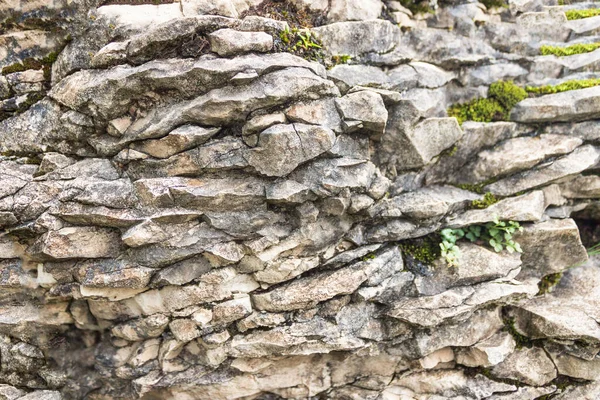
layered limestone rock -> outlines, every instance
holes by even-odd
[[[600,240],[600,143],[598,86],[526,98],[505,115],[508,121],[461,123],[447,113],[448,106],[486,95],[489,86],[500,79],[538,86],[597,76],[599,50],[563,57],[540,55],[540,46],[594,43],[600,28],[598,17],[567,21],[564,10],[593,7],[587,4],[560,6],[550,1],[509,1],[506,7],[487,7],[475,2],[433,1],[428,13],[394,0],[266,1],[251,0],[79,1],[7,1],[0,5],[0,363],[0,399],[217,399],[469,399],[596,399],[600,394],[600,260],[586,249]],[[515,221],[524,228],[513,235],[523,252],[495,251],[487,240],[458,240],[459,264],[451,268],[439,253],[440,231],[492,224]]]

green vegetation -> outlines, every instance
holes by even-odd
[[[487,9],[496,8],[507,7],[508,5],[506,1],[502,0],[479,0],[479,2],[485,5]]]
[[[33,58],[28,58],[24,59],[22,63],[16,63],[2,68],[2,75],[5,75],[17,72],[22,72],[27,70],[32,69],[36,70],[43,69],[44,75],[45,80],[50,81],[51,68],[52,64],[56,61],[58,54],[54,52],[51,52],[40,60]]]
[[[409,9],[413,14],[426,13],[431,13],[435,12],[430,6],[429,1],[425,0],[420,1],[418,0],[400,0],[400,3],[405,7]]]
[[[361,258],[362,261],[367,261],[372,260],[376,258],[376,255],[373,253],[369,253]]]
[[[535,94],[549,94],[562,92],[572,90],[582,89],[600,85],[600,78],[593,78],[595,79],[575,80],[567,81],[557,85],[550,85],[535,87],[531,86],[527,86],[525,89],[527,92]]]
[[[470,191],[479,194],[484,194],[487,192],[484,192],[484,187],[497,181],[499,179],[495,178],[492,178],[485,181],[479,183],[473,184],[464,183],[460,184],[453,185],[461,189]]]
[[[587,249],[587,252],[589,256],[591,256],[600,255],[600,243],[597,244]]]
[[[487,98],[475,99],[466,103],[452,105],[448,110],[448,115],[452,117],[456,117],[460,124],[468,120],[479,122],[487,122],[507,120],[511,109],[520,101],[528,97],[526,91],[522,88],[516,85],[511,81],[500,81],[492,84],[489,89]]]
[[[484,209],[498,202],[499,200],[492,193],[488,192],[486,192],[482,200],[473,200],[471,204],[471,207],[477,209]]]
[[[400,244],[399,246],[403,252],[410,255],[416,260],[428,265],[432,263],[441,256],[440,245],[440,239],[438,235],[431,234],[421,238],[408,240]]]
[[[559,283],[562,277],[562,272],[558,272],[544,276],[540,281],[538,285],[539,290],[537,294],[539,295],[547,293],[551,291],[551,289]]]
[[[350,61],[352,57],[349,55],[333,55],[331,61],[333,65],[346,64]]]
[[[565,14],[568,20],[573,20],[587,18],[596,16],[600,15],[600,8],[591,8],[593,9],[589,9],[569,10],[565,11]]]
[[[508,117],[508,112],[519,102],[528,97],[526,91],[522,88],[516,85],[511,81],[501,81],[491,84],[488,93],[488,97],[497,101],[506,111]]]
[[[324,58],[324,54],[322,50],[322,46],[318,39],[316,38],[308,28],[292,28],[291,30],[287,28],[279,33],[279,38],[281,42],[280,50],[289,52],[311,61],[323,62]]]
[[[505,249],[510,253],[522,252],[520,245],[514,241],[513,236],[515,232],[524,230],[519,223],[514,221],[499,221],[496,217],[493,222],[489,222],[484,225],[472,225],[465,228],[454,229],[450,228],[443,229],[440,233],[443,241],[440,244],[441,256],[444,257],[449,267],[457,267],[459,264],[460,250],[456,243],[460,239],[465,238],[473,242],[482,242],[487,244],[493,248],[497,253]]]
[[[504,326],[503,330],[509,333],[514,339],[516,343],[516,349],[520,349],[524,347],[528,347],[529,348],[533,346],[533,341],[529,338],[519,333],[515,327],[515,322],[514,318],[507,317],[503,318]]]
[[[546,45],[541,46],[540,51],[542,55],[554,55],[560,57],[564,56],[568,56],[585,53],[591,52],[599,48],[600,48],[600,43],[590,43],[588,44],[577,44],[565,47],[554,46]]]

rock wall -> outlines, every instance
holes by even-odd
[[[594,42],[600,29],[600,17],[567,21],[564,10],[594,6],[584,3],[561,7],[551,0],[519,0],[491,10],[476,2],[431,3],[433,13],[413,15],[397,1],[361,0],[262,2],[258,0],[184,0],[180,2],[25,0],[5,0],[1,5],[0,152],[0,399],[513,399],[595,399],[600,397],[600,259],[588,256],[578,229],[588,247],[599,239],[600,206],[600,86],[528,98],[515,106],[508,121],[459,123],[445,112],[450,105],[485,96],[493,81],[512,80],[519,85],[539,85],[595,77],[600,50],[566,57],[539,56],[540,45]],[[422,262],[417,256],[441,229],[484,224],[493,220],[518,221],[525,229],[515,236],[523,253],[496,252],[484,242],[461,241],[460,266],[449,268],[443,258]]]

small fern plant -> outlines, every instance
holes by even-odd
[[[448,228],[444,229],[440,232],[441,236],[440,249],[441,247],[441,256],[444,257],[449,267],[455,267],[459,266],[460,250],[456,242],[464,237],[472,242],[482,242],[487,244],[493,248],[496,252],[500,252],[505,249],[510,253],[518,252],[522,254],[522,248],[513,238],[514,233],[523,231],[523,229],[517,221],[500,221],[496,216],[493,221],[489,222],[484,225],[473,225],[463,228],[456,229]]]

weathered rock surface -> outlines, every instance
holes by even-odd
[[[528,123],[555,121],[574,121],[588,119],[598,118],[597,110],[598,110],[597,104],[600,95],[600,91],[595,87],[585,89],[569,91],[553,94],[531,99],[527,99],[517,104],[511,113],[511,120]]]
[[[486,96],[493,82],[510,79],[523,88],[597,77],[600,50],[563,57],[540,55],[542,45],[564,46],[597,42],[598,17],[567,21],[564,10],[594,7],[592,3],[558,6],[539,0],[511,2],[506,9],[476,3],[430,2],[431,12],[414,13],[398,1],[354,0],[263,2],[257,0],[105,1],[11,1],[0,4],[0,287],[0,399],[322,399],[534,400],[547,395],[560,399],[597,399],[600,349],[598,260],[588,248],[599,241],[600,200],[598,87],[545,95],[532,94],[510,110],[511,122],[459,122],[447,116],[450,106]],[[451,267],[439,252],[440,230],[491,224],[498,220],[519,222],[525,229],[513,236],[524,252],[494,251],[488,240],[458,240],[458,266]]]

